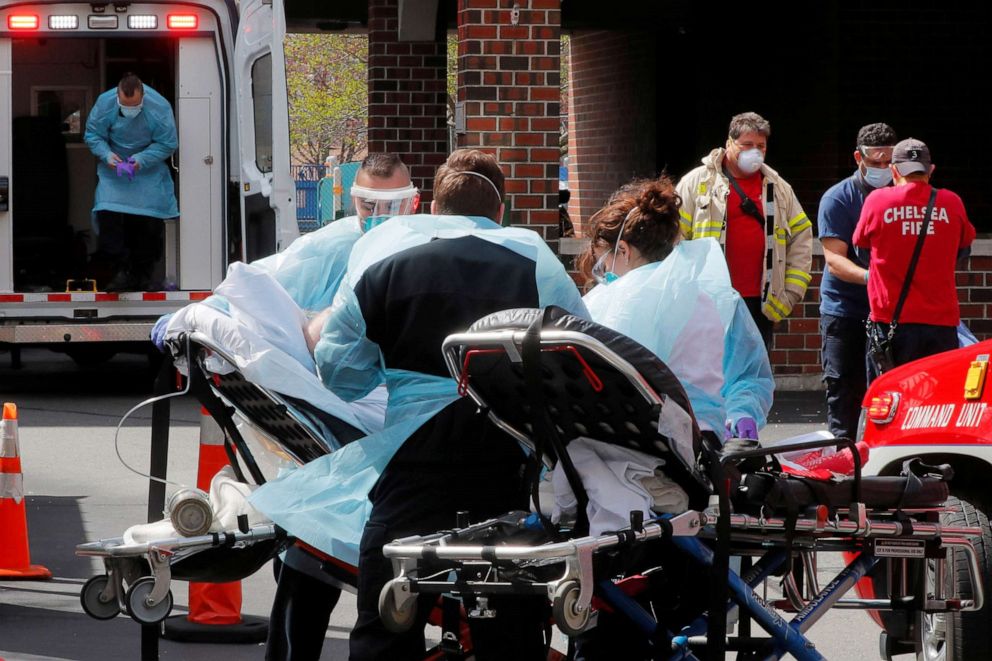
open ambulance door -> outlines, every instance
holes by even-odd
[[[0,292],[13,292],[13,231],[10,207],[10,184],[12,165],[12,84],[11,39],[0,36]]]
[[[295,188],[290,168],[288,105],[283,44],[285,33],[284,0],[243,0],[240,4],[241,15],[235,49],[235,80],[237,92],[236,104],[238,128],[241,178],[241,243],[240,258],[250,261],[284,249],[298,234],[295,205]]]

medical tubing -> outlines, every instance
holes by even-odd
[[[120,452],[119,445],[119,433],[123,425],[130,415],[136,411],[148,405],[171,398],[183,395],[188,394],[190,390],[191,379],[187,379],[185,388],[181,391],[153,397],[145,400],[136,405],[126,412],[117,425],[114,437],[114,447],[116,455],[120,462],[125,468],[134,473],[149,480],[182,488],[192,488],[184,484],[176,482],[150,475],[132,467],[125,461]]]

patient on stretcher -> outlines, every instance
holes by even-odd
[[[275,392],[304,401],[370,435],[382,429],[386,402],[385,386],[381,386],[356,402],[346,402],[325,387],[318,376],[308,337],[319,335],[320,317],[311,320],[268,272],[248,264],[236,263],[230,267],[227,278],[215,291],[219,296],[202,303],[190,305],[177,312],[169,322],[165,336],[167,342],[179,342],[184,333],[199,333],[231,357],[235,364],[231,365],[218,357],[211,359],[210,370],[223,374],[237,369],[248,380]],[[182,371],[185,367],[181,357],[176,366]],[[213,304],[213,300],[223,300],[223,305]]]

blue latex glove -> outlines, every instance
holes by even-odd
[[[166,330],[170,321],[174,313],[168,313],[159,318],[154,325],[150,335],[151,340],[157,349],[164,353],[164,343]]]
[[[758,440],[758,430],[756,421],[752,418],[748,416],[743,416],[734,423],[728,421],[727,425],[730,432],[730,436],[734,438],[754,440]]]

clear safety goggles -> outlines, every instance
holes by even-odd
[[[357,186],[352,186],[351,191],[357,214],[363,218],[371,216],[375,217],[403,215],[415,213],[419,191],[411,184],[405,187],[396,189],[374,189]]]
[[[873,146],[859,145],[858,150],[865,159],[875,163],[881,163],[886,164],[891,162],[894,146]]]

